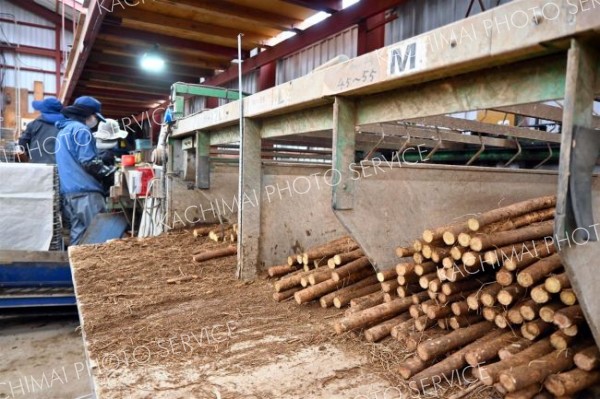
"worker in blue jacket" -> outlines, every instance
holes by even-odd
[[[56,159],[59,175],[63,209],[63,213],[71,225],[70,244],[77,245],[94,218],[99,213],[105,212],[105,201],[102,180],[112,178],[116,168],[105,165],[98,156],[95,140],[91,131],[100,121],[106,121],[101,113],[101,103],[93,97],[84,96],[76,99],[73,105],[65,107],[61,112],[67,118],[63,121],[57,122],[56,126],[59,130],[56,146]]]
[[[55,164],[55,143],[58,130],[55,126],[55,123],[65,119],[61,112],[63,105],[56,97],[48,97],[41,101],[32,101],[32,107],[41,113],[40,117],[29,123],[24,131],[19,138],[18,144],[20,149],[27,154],[30,162],[35,163]]]

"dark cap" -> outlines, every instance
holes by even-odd
[[[75,100],[74,105],[84,109],[89,110],[89,114],[95,114],[101,122],[105,122],[106,120],[101,113],[101,104],[98,100],[93,97],[89,96],[81,96]]]
[[[62,103],[58,99],[54,97],[48,97],[40,101],[36,101],[38,100],[32,102],[32,107],[36,110],[42,113],[60,113],[63,107]]]

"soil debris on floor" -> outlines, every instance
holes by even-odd
[[[236,257],[221,258],[201,263],[192,262],[191,254],[223,246],[206,238],[195,238],[189,230],[179,230],[157,237],[141,239],[129,238],[105,244],[73,247],[70,253],[85,343],[98,398],[352,398],[374,397],[386,389],[399,391],[403,384],[393,369],[393,364],[407,355],[397,343],[389,340],[379,344],[365,344],[352,334],[336,336],[331,326],[340,309],[323,309],[315,303],[300,308],[291,302],[273,303],[271,283],[262,276],[253,281],[235,280]],[[179,284],[168,284],[167,280],[190,275],[199,277]]]

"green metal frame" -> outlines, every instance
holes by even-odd
[[[175,120],[182,118],[185,115],[183,111],[184,107],[185,96],[198,96],[231,100],[239,100],[240,94],[238,90],[213,86],[194,84],[190,84],[178,82],[173,84],[171,87],[171,100],[174,105],[173,116]],[[244,93],[242,94],[245,96],[248,94]]]

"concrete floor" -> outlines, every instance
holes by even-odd
[[[86,366],[83,343],[79,330],[79,321],[77,316],[55,316],[51,317],[32,317],[17,320],[0,318],[0,399],[26,398],[31,399],[64,399],[89,398],[91,393],[91,380]]]

